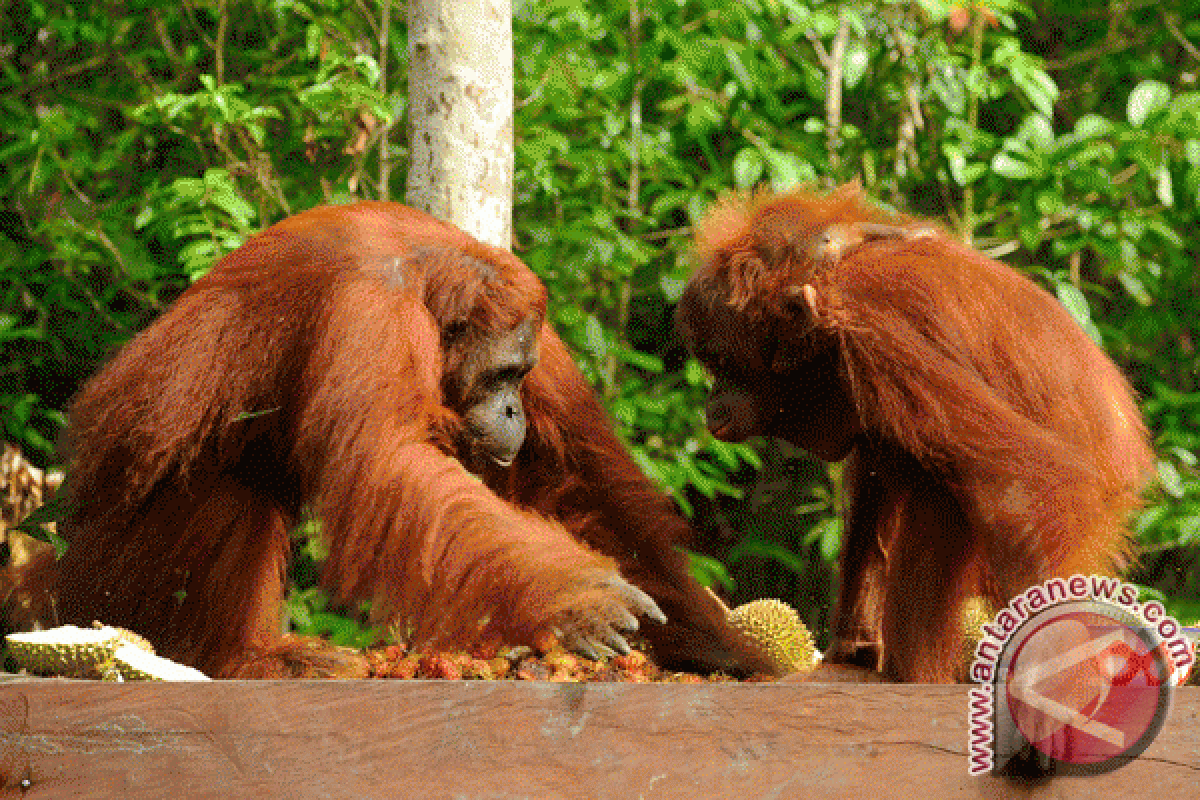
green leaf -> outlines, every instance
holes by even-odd
[[[1176,499],[1182,499],[1185,495],[1185,490],[1182,477],[1176,467],[1168,461],[1164,460],[1159,460],[1157,467],[1158,476],[1163,489],[1167,494]]]
[[[1033,114],[1026,117],[1021,126],[1018,133],[1019,138],[1028,143],[1037,149],[1048,150],[1053,147],[1055,140],[1052,124],[1048,116],[1040,114]]]
[[[841,520],[835,517],[829,517],[822,520],[815,525],[810,535],[816,537],[819,543],[819,549],[822,559],[827,563],[835,562],[841,550],[841,535],[842,529]]]
[[[749,71],[743,62],[740,49],[727,44],[724,48],[727,63],[742,87],[748,92],[753,92],[755,88],[755,82]]]
[[[1033,174],[1033,170],[1027,162],[1014,158],[1009,152],[1000,152],[993,157],[991,165],[992,170],[1003,177],[1016,180],[1028,179]]]
[[[1044,70],[1031,66],[1027,60],[1023,59],[1015,63],[1010,73],[1015,83],[1039,112],[1047,118],[1052,116],[1054,111],[1054,105],[1058,97],[1059,90],[1053,79]]]
[[[977,181],[984,176],[987,170],[986,164],[975,163],[966,166],[961,170],[960,175],[963,186],[969,185]]]
[[[747,464],[756,469],[761,469],[763,465],[761,458],[756,450],[750,444],[723,442],[708,434],[705,438],[705,450],[713,454],[723,466],[730,470],[743,463]]]
[[[840,17],[835,10],[829,10],[831,6],[826,6],[813,13],[810,19],[810,26],[814,34],[822,38],[826,38],[831,37],[836,34],[840,27],[841,23]]]
[[[654,373],[662,373],[664,368],[662,359],[656,356],[641,352],[628,348],[620,348],[618,351],[618,356],[623,362],[643,370]]]
[[[777,562],[789,570],[798,575],[804,574],[806,565],[804,558],[782,545],[753,538],[745,538],[730,549],[727,559],[731,564],[741,563],[751,558],[759,558]]]
[[[1171,100],[1171,92],[1169,87],[1164,83],[1154,80],[1148,80],[1140,83],[1129,95],[1127,106],[1127,117],[1130,123],[1137,127],[1141,126],[1150,115],[1166,107]]]
[[[1185,160],[1192,166],[1200,166],[1200,139],[1188,139],[1184,144],[1183,152]]]
[[[1123,270],[1117,276],[1118,280],[1129,295],[1142,306],[1150,306],[1153,302],[1153,298],[1146,289],[1144,283],[1136,276],[1127,271]]]
[[[670,304],[678,303],[687,285],[687,279],[683,277],[677,277],[664,272],[659,277],[658,282],[659,288],[662,293],[665,300]]]
[[[635,425],[637,418],[636,408],[627,398],[615,398],[609,405],[609,411],[616,420],[622,424],[632,428]]]
[[[693,358],[689,358],[685,363],[684,370],[684,375],[686,383],[691,386],[703,387],[707,388],[709,384],[708,372],[699,361]]]
[[[1035,205],[1039,213],[1043,216],[1054,216],[1063,213],[1066,207],[1063,197],[1056,189],[1044,189],[1037,192],[1035,198]]]
[[[1072,315],[1081,325],[1090,319],[1090,309],[1085,296],[1076,286],[1067,282],[1059,282],[1056,287],[1056,293],[1060,301]]]
[[[666,485],[665,476],[656,461],[648,456],[643,448],[639,447],[630,448],[630,454],[633,459],[638,465],[642,472],[648,476],[651,480],[660,485]]]
[[[738,152],[733,160],[732,169],[734,184],[739,188],[749,188],[758,183],[765,170],[766,164],[760,151],[754,147],[745,147]]]
[[[1062,281],[1055,286],[1057,296],[1063,305],[1077,322],[1097,345],[1102,345],[1102,336],[1092,320],[1090,308],[1085,296],[1073,283]]]
[[[1081,139],[1095,138],[1109,135],[1115,126],[1107,119],[1098,115],[1089,113],[1080,118],[1076,123],[1074,129],[1075,135]]]
[[[858,86],[868,70],[870,63],[870,54],[866,45],[862,40],[856,39],[847,44],[843,66],[843,85],[852,89]]]
[[[960,69],[956,69],[947,64],[943,69],[937,71],[932,77],[929,84],[930,88],[951,115],[962,116],[966,108],[965,73]]]
[[[584,327],[584,345],[588,351],[597,357],[603,357],[607,351],[607,343],[604,328],[597,316],[590,314],[586,316]]]
[[[353,63],[357,66],[369,85],[374,86],[378,85],[380,74],[380,70],[377,62],[372,56],[365,54],[359,54],[355,56]]]
[[[778,192],[783,192],[801,185],[810,184],[816,182],[816,173],[811,164],[790,153],[782,152],[766,146],[760,148],[768,164],[772,188]]]
[[[1157,171],[1155,183],[1155,191],[1160,203],[1169,207],[1174,205],[1174,200],[1171,174],[1164,157],[1164,163]]]
[[[703,585],[709,587],[718,584],[726,591],[732,591],[736,588],[736,584],[725,566],[716,559],[688,551],[690,573]]]
[[[324,37],[324,32],[320,25],[316,24],[311,24],[306,27],[305,32],[305,54],[308,59],[314,59],[319,55],[320,51],[321,43]]]

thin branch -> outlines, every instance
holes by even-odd
[[[194,3],[189,0],[184,0],[182,7],[185,13],[196,32],[196,35],[208,46],[215,49],[215,45],[212,39],[204,34],[204,29],[196,15]]]
[[[989,248],[981,248],[979,251],[989,258],[994,260],[998,260],[1010,254],[1018,251],[1021,247],[1020,241],[1015,240],[1007,240],[1007,241]]]
[[[841,16],[839,29],[833,41],[828,58],[826,88],[826,143],[829,172],[826,176],[826,182],[830,184],[836,182],[836,175],[840,162],[843,86],[843,74],[845,53],[850,33],[849,18],[843,12]]]
[[[642,97],[645,81],[640,69],[640,55],[643,20],[639,0],[631,0],[629,13],[630,31],[630,62],[634,79],[630,110],[630,169],[628,183],[627,206],[628,214],[627,225],[640,216],[640,156],[643,127],[642,108]],[[616,336],[621,345],[625,342],[632,298],[632,277],[627,277],[619,282],[616,315]],[[606,396],[611,397],[615,394],[617,381],[618,361],[615,353],[609,353],[606,365],[606,380],[604,390]]]
[[[379,40],[379,52],[380,92],[383,97],[387,97],[387,70],[390,45],[390,22],[392,14],[391,0],[382,0]],[[379,199],[386,200],[390,197],[389,183],[392,166],[389,147],[390,141],[390,134],[395,120],[389,119],[383,122],[379,134]]]
[[[913,63],[915,50],[907,31],[894,14],[887,14],[885,18],[902,58],[904,92],[907,108],[901,115],[897,127],[897,139],[895,151],[895,171],[898,176],[903,176],[910,165],[915,170],[919,165],[919,155],[917,150],[916,135],[917,131],[926,129],[916,81],[912,70],[906,66]],[[909,12],[902,12],[906,18]]]
[[[225,68],[225,48],[228,34],[229,14],[227,0],[219,0],[218,9],[218,30],[214,48],[215,64],[215,79],[218,86],[223,85]]]
[[[180,58],[178,50],[173,41],[161,14],[158,9],[152,9],[151,14],[152,24],[159,42],[171,65],[175,77],[179,77],[179,66]]]
[[[275,175],[272,162],[268,153],[263,150],[245,128],[238,126],[233,129],[238,142],[247,155],[245,162],[252,173],[261,190],[260,196],[273,198],[283,210],[285,216],[291,214],[290,205]],[[260,204],[260,221],[265,224],[268,220],[265,206]]]
[[[85,194],[71,176],[70,162],[61,155],[57,149],[52,148],[46,151],[59,168],[59,176],[80,202],[89,207],[95,207],[90,197]],[[35,169],[32,174],[37,174]]]
[[[112,54],[106,53],[66,67],[53,74],[28,83],[23,76],[21,84],[13,86],[5,91],[19,97],[35,92],[44,87],[51,86],[76,75],[105,65],[111,60]]]
[[[95,234],[105,249],[109,251],[118,265],[122,272],[129,275],[130,269],[126,261],[120,251],[104,231],[97,222],[95,230]]]
[[[1134,48],[1142,44],[1146,41],[1148,34],[1144,33],[1133,37],[1107,41],[1093,48],[1079,52],[1056,61],[1045,61],[1047,71],[1054,72],[1068,70],[1090,62],[1108,59],[1116,53]]]
[[[378,38],[381,34],[380,27],[372,15],[372,10],[364,0],[355,0],[355,4],[359,10],[361,19],[366,22],[371,29],[373,35]]]
[[[967,78],[968,84],[968,112],[967,123],[970,130],[977,131],[980,100],[976,76],[983,64],[983,41],[985,22],[985,15],[978,8],[972,12],[971,28],[972,44],[972,56]],[[964,243],[970,246],[973,241],[976,224],[975,209],[975,193],[973,184],[969,184],[964,187],[963,199],[962,222],[960,230]]]
[[[830,54],[826,51],[822,42],[814,31],[808,30],[805,34],[813,47],[818,59],[818,61],[822,68],[828,70],[830,65]]]
[[[1200,50],[1190,42],[1186,38],[1179,29],[1175,20],[1170,16],[1164,15],[1164,22],[1168,31],[1177,41],[1190,56],[1194,59],[1200,60]]]
[[[638,238],[644,241],[654,241],[682,236],[690,237],[693,233],[693,226],[689,225],[670,229],[666,229],[644,232],[638,235]]]

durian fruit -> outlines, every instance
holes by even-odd
[[[133,645],[149,653],[154,654],[155,650],[152,644],[142,636],[127,629],[113,626],[112,630],[116,631],[118,637],[123,644],[128,644]],[[93,628],[99,628],[107,627],[98,622],[93,622]]]
[[[86,629],[68,625],[47,630],[8,634],[6,638],[10,654],[19,667],[36,674],[80,678],[90,677],[101,664],[110,659],[121,643],[117,629],[110,627]]]
[[[730,623],[758,644],[775,666],[778,674],[787,674],[815,669],[818,658],[812,635],[793,608],[780,600],[767,598],[757,600],[738,606],[729,613]]]
[[[19,667],[35,674],[87,679],[99,677],[105,680],[121,681],[132,680],[210,680],[199,671],[155,655],[151,644],[141,636],[125,629],[95,623],[91,630],[69,625],[41,631],[9,634],[6,638],[10,654]]]
[[[991,622],[995,613],[990,604],[984,597],[972,596],[963,602],[961,611],[962,619],[962,628],[964,635],[960,659],[960,670],[964,679],[970,670],[975,658],[975,650],[984,635],[983,626]]]
[[[100,669],[103,680],[120,681],[206,681],[211,679],[198,670],[156,655],[136,644],[122,642],[109,659]]]

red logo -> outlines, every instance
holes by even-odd
[[[1099,603],[1078,603],[1051,610],[1016,636],[1009,651],[1003,695],[1011,723],[1032,746],[1058,763],[1058,772],[1082,774],[1106,773],[1127,763],[1142,753],[1161,729],[1169,708],[1172,666],[1159,642],[1143,626],[1131,625],[1122,611]]]

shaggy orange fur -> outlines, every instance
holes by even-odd
[[[966,596],[983,594],[998,608],[1025,588],[1054,575],[1115,570],[1129,554],[1125,520],[1154,461],[1131,390],[1119,371],[1055,298],[1017,272],[949,238],[930,224],[872,209],[852,185],[823,196],[807,192],[728,199],[701,225],[697,240],[700,266],[682,297],[677,320],[690,347],[715,373],[708,420],[716,435],[735,440],[756,434],[781,436],[831,462],[849,458],[844,472],[848,498],[842,547],[841,585],[827,661],[881,669],[887,677],[909,681],[950,681],[961,636],[959,609]],[[856,230],[864,225],[908,234],[850,237],[833,258],[813,258],[813,244],[829,229]]]
[[[70,546],[57,571],[61,621],[88,624],[95,619],[141,632],[165,655],[221,677],[307,674],[294,663],[317,660],[311,644],[281,638],[281,614],[291,530],[306,509],[320,520],[329,551],[323,582],[340,601],[371,600],[376,616],[408,623],[416,644],[467,644],[487,628],[513,642],[537,644],[564,630],[598,638],[646,614],[643,629],[662,664],[742,671],[762,669],[761,655],[726,622],[722,606],[690,576],[682,544],[689,526],[635,466],[557,335],[544,324],[546,289],[520,260],[412,209],[393,204],[364,203],[300,213],[255,236],[189,289],[163,317],[131,342],[83,388],[71,407],[67,444],[70,512],[63,529]],[[540,359],[520,387],[529,429],[514,464],[468,472],[463,463],[464,419],[446,399],[447,386],[473,354],[456,343],[486,341],[530,320],[539,338]],[[654,608],[627,580],[648,592],[670,621],[658,624]]]

